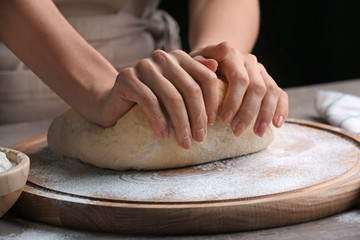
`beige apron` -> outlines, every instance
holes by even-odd
[[[180,48],[179,31],[176,22],[165,12],[157,9],[159,0],[121,0],[105,1],[87,0],[82,2],[85,7],[87,2],[101,4],[110,3],[106,6],[113,10],[107,13],[96,14],[96,9],[89,14],[86,12],[76,11],[76,7],[71,7],[72,1],[61,0],[55,2],[66,18],[81,35],[119,70],[136,62],[140,59],[148,57],[151,52],[156,49],[163,49],[167,51]],[[69,107],[66,103],[59,98],[0,42],[0,124],[53,118]]]

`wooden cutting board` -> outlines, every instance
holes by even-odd
[[[224,160],[192,167],[158,171],[116,171],[97,168],[73,159],[63,157],[52,152],[47,146],[46,135],[33,138],[18,144],[12,147],[29,155],[31,162],[30,176],[23,192],[15,207],[17,211],[29,218],[47,223],[99,231],[142,234],[182,234],[228,232],[258,229],[292,224],[317,219],[341,212],[360,202],[360,141],[359,136],[337,128],[322,124],[296,120],[289,120],[282,128],[276,131],[275,141],[266,149],[260,152],[237,158]]]

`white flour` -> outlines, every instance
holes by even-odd
[[[13,165],[11,161],[7,158],[5,153],[0,151],[0,172],[6,171],[7,170],[13,167]]]
[[[223,200],[252,197],[296,190],[332,179],[350,170],[358,159],[359,150],[351,141],[328,132],[293,124],[286,124],[281,130],[276,132],[275,141],[264,151],[249,155],[188,168],[160,171],[115,171],[97,168],[73,159],[59,157],[46,148],[37,153],[39,159],[33,157],[30,175],[44,187],[60,192],[69,193],[85,197],[94,197],[118,199],[132,201],[163,201],[167,202],[192,201]]]
[[[26,229],[23,233],[19,234],[11,234],[5,238],[6,237],[2,238],[0,236],[0,239],[7,240],[29,240],[33,239],[40,240],[71,240],[75,239],[75,237],[78,239],[85,239],[79,234],[67,234],[60,232],[51,232],[43,231],[35,229]],[[63,231],[65,230],[60,230]]]
[[[352,210],[354,211],[344,213],[336,217],[336,221],[340,223],[347,224],[360,224],[360,210]]]

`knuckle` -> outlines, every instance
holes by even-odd
[[[152,65],[150,60],[148,59],[141,59],[135,66],[135,68],[139,70],[142,69],[148,69],[152,68]]]
[[[151,55],[152,56],[156,57],[157,56],[163,56],[167,54],[164,50],[158,49],[156,50],[154,50]]]
[[[263,108],[260,113],[262,119],[264,119],[268,122],[270,122],[274,114],[274,110],[270,108],[266,108],[268,107],[264,108]]]
[[[201,82],[201,87],[202,85],[204,89],[207,88],[211,90],[216,91],[218,88],[218,81],[219,81],[216,75],[212,76],[214,77],[209,77],[206,82],[202,83]]]
[[[153,59],[154,59],[154,61],[162,63],[166,62],[168,58],[168,54],[164,51],[159,49],[157,50],[156,50],[152,52],[150,57]]]
[[[187,55],[185,52],[179,49],[174,49],[176,50],[172,50],[170,53],[170,54],[175,55],[181,55],[179,56]]]
[[[179,108],[183,106],[183,100],[182,96],[178,93],[174,93],[170,94],[170,95],[168,100],[172,107],[177,108]]]
[[[136,64],[135,68],[140,76],[145,74],[149,74],[153,76],[154,76],[158,75],[158,71],[154,65],[154,63],[149,59],[142,59]]]
[[[148,108],[152,109],[158,105],[159,105],[159,102],[155,95],[149,94],[144,94],[142,97],[142,99],[144,103]]]
[[[259,82],[255,83],[254,82],[252,86],[251,87],[251,91],[253,91],[256,95],[260,96],[264,96],[266,92],[267,89],[266,88],[265,84],[263,84]]]
[[[231,47],[229,50],[230,53],[235,56],[240,54],[240,52],[237,48]]]
[[[130,77],[134,77],[135,76],[134,69],[130,67],[129,67],[122,69],[118,74],[117,79],[121,79]]]
[[[267,72],[265,67],[262,63],[258,63],[258,64],[260,71],[266,73]]]
[[[151,122],[153,123],[153,126],[160,127],[162,127],[166,122],[166,120],[163,114],[156,114],[151,118]]]
[[[268,85],[266,91],[271,94],[274,95],[280,95],[280,90],[276,83]]]
[[[217,75],[215,73],[211,72],[209,75],[209,77],[207,79],[206,85],[207,84],[212,87],[217,87],[219,79],[218,81],[218,79]]]
[[[214,48],[217,53],[221,53],[222,57],[226,56],[230,53],[232,48],[230,44],[228,43],[230,42],[225,41],[223,42],[222,42],[213,46],[216,48]],[[225,59],[223,59],[221,59],[223,60]]]
[[[248,86],[249,84],[249,79],[248,75],[243,72],[237,72],[233,74],[233,79],[237,79],[235,80],[242,86]]]
[[[185,59],[190,58],[191,58],[187,53],[181,50],[177,49],[176,49],[169,52],[169,56],[173,58],[172,59],[177,61],[180,62]]]
[[[245,57],[247,58],[249,62],[255,63],[259,62],[258,61],[256,56],[252,54],[249,54]]]
[[[288,96],[287,92],[286,92],[282,90],[281,90],[280,94],[282,98],[284,98],[287,102],[288,100]]]
[[[222,50],[230,51],[232,49],[231,45],[228,41],[224,41],[222,42],[218,45],[224,49]]]
[[[200,86],[196,84],[192,84],[187,90],[189,94],[192,98],[198,98],[202,96],[202,91],[200,87],[198,87]]]
[[[202,74],[198,77],[194,78],[195,82],[202,87],[209,88],[217,87],[218,83],[218,77],[214,72],[206,70],[207,71],[202,71],[198,73]]]

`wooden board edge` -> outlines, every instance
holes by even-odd
[[[265,211],[258,213],[246,207],[254,203],[255,199],[239,202],[234,201],[218,203],[214,202],[198,204],[149,204],[104,202],[100,204],[94,201],[91,205],[74,201],[61,201],[55,198],[47,198],[46,194],[39,199],[35,198],[35,194],[28,185],[16,205],[17,210],[27,217],[43,222],[64,226],[74,227],[88,230],[135,234],[154,234],[159,235],[212,233],[245,231],[265,228],[276,227],[318,219],[339,213],[358,204],[360,195],[360,185],[359,162],[352,170],[352,174],[344,178],[335,179],[336,185],[329,190],[326,185],[318,185],[311,189],[307,189],[306,197],[304,191],[297,191],[290,193],[286,199],[282,196],[274,196],[261,204],[260,208]],[[324,124],[301,120],[288,119],[288,122],[322,129],[352,139],[360,147],[360,137],[345,130]],[[21,149],[25,149],[22,143],[27,143],[34,147],[46,139],[46,134],[41,135],[30,139],[13,146]],[[32,211],[35,207],[22,208],[22,201],[30,201],[35,206],[41,206],[47,214]],[[289,212],[288,206],[296,206]]]
[[[102,202],[107,202],[111,203],[124,204],[144,204],[148,206],[155,205],[167,205],[171,206],[184,204],[188,206],[192,205],[199,206],[202,204],[225,204],[234,202],[253,203],[260,201],[266,201],[273,198],[280,198],[285,195],[302,193],[304,194],[310,191],[316,191],[317,189],[325,187],[331,184],[337,183],[340,179],[347,178],[345,175],[355,171],[359,171],[360,161],[360,154],[359,154],[357,163],[349,170],[345,173],[332,179],[327,180],[327,181],[306,187],[279,193],[253,197],[228,199],[224,200],[212,200],[186,202],[176,201],[161,202],[139,201],[101,199]],[[329,125],[305,120],[293,119],[287,119],[287,123],[300,125],[325,130],[338,135],[347,137],[356,143],[359,148],[360,146],[360,141],[359,136],[343,129],[339,129]],[[14,145],[15,149],[26,152],[28,149],[42,147],[46,142],[47,134],[45,133]],[[42,189],[46,191],[50,191],[57,193],[56,191],[39,186]],[[72,195],[72,197],[77,197],[80,199],[87,199],[84,196]],[[26,186],[37,185],[29,181],[28,181]],[[91,198],[87,200],[96,202],[99,199]],[[67,193],[58,192],[58,194],[62,195]]]
[[[95,204],[91,205],[78,202],[64,202],[54,199],[49,199],[45,197],[39,197],[28,193],[20,197],[17,208],[23,215],[42,222],[88,230],[135,234],[192,234],[234,232],[276,227],[319,219],[339,213],[359,204],[360,188],[360,177],[356,175],[346,181],[339,182],[330,192],[326,187],[305,196],[300,193],[294,193],[290,199],[279,198],[261,203],[258,207],[264,211],[256,211],[247,204],[241,203],[212,204],[167,206],[163,205],[141,206],[137,204],[124,204],[120,208],[117,204],[101,205]],[[22,208],[22,201],[26,202],[26,209]],[[34,211],[40,206],[44,211]],[[28,206],[30,201],[33,206]]]

